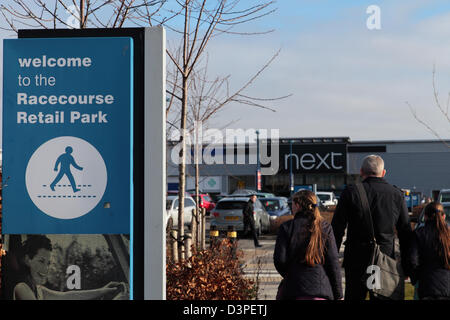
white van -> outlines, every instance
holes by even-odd
[[[333,192],[327,192],[320,191],[316,192],[316,194],[319,198],[325,207],[333,206],[337,205],[338,201]]]
[[[438,199],[439,202],[443,204],[450,204],[450,189],[442,189],[439,194]]]

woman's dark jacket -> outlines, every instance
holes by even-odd
[[[338,253],[332,228],[328,222],[323,221],[321,225],[325,240],[324,263],[313,266],[307,265],[305,261],[306,250],[310,239],[310,223],[309,219],[305,213],[298,212],[293,220],[290,220],[282,224],[279,229],[274,252],[274,263],[277,270],[284,278],[286,283],[285,292],[285,296],[290,299],[295,299],[296,297],[307,296],[320,297],[331,300],[341,299],[343,297],[341,277],[341,268],[338,257]]]
[[[420,299],[427,297],[450,297],[450,270],[445,269],[443,259],[439,254],[440,245],[436,228],[433,221],[425,222],[425,225],[415,230],[411,245],[410,257],[412,273],[411,276],[411,281],[414,285],[419,280],[418,294]]]

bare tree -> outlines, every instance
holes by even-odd
[[[267,103],[277,101],[286,98],[287,96],[266,99],[249,97],[245,92],[253,83],[270,65],[275,60],[279,53],[279,50],[241,86],[237,89],[231,91],[230,75],[221,77],[219,76],[215,77],[210,80],[210,73],[208,69],[208,54],[192,73],[188,81],[189,94],[187,104],[186,131],[189,135],[193,136],[193,140],[187,140],[186,150],[192,151],[193,146],[193,159],[195,175],[196,213],[200,212],[199,205],[199,195],[200,171],[199,166],[200,162],[200,155],[202,148],[203,132],[208,126],[208,121],[219,114],[227,105],[234,103],[238,103],[275,112],[275,109],[266,105]],[[177,75],[172,75],[172,79],[178,79]],[[196,221],[200,220],[200,216],[196,216]],[[177,91],[177,85],[172,87]],[[181,113],[176,112],[177,116]]]
[[[159,21],[164,20],[158,16],[163,6],[167,0],[60,0],[47,1],[42,0],[4,0],[0,6],[0,13],[6,25],[0,28],[17,32],[21,28],[41,28],[45,29],[68,28],[119,28],[124,26],[126,22],[130,25],[141,26],[143,23],[141,16],[146,15],[145,26],[153,25],[153,17]]]
[[[181,28],[176,24],[165,23],[166,27],[181,36],[181,45],[174,51],[169,49],[167,52],[170,60],[175,66],[180,75],[178,84],[173,84],[178,93],[172,92],[174,99],[179,99],[180,109],[180,121],[179,182],[178,234],[181,244],[184,239],[184,201],[186,177],[186,151],[187,117],[189,105],[190,80],[194,77],[199,62],[212,38],[225,33],[247,35],[256,33],[240,32],[234,32],[235,27],[271,14],[275,9],[271,9],[275,1],[258,1],[253,5],[244,4],[243,0],[178,0],[174,13],[182,19]],[[256,99],[238,94],[233,98],[250,103]],[[185,250],[181,247],[179,260],[183,260],[183,254]],[[259,33],[271,32],[270,30]]]
[[[450,91],[447,95],[447,100],[445,106],[440,102],[439,93],[436,87],[436,80],[435,82],[436,74],[436,67],[437,66],[433,65],[432,76],[432,80],[433,96],[435,105],[444,118],[450,126],[450,116],[449,112],[450,102]],[[428,123],[424,120],[419,117],[415,108],[413,108],[409,102],[406,102],[410,110],[416,121],[420,123],[423,126],[448,147],[450,148],[450,144],[447,141],[443,139],[441,135],[437,130],[434,125]]]
[[[189,97],[192,86],[200,86],[198,79],[196,83],[190,80],[202,73],[197,71],[207,47],[212,39],[222,34],[245,35],[260,35],[273,31],[267,30],[258,32],[236,31],[236,28],[271,14],[276,10],[272,7],[276,1],[266,0],[180,0],[173,1],[161,0],[57,0],[50,1],[38,0],[31,1],[19,0],[4,0],[0,6],[0,14],[6,24],[3,28],[17,32],[21,28],[119,28],[127,26],[151,26],[156,24],[165,26],[171,34],[180,39],[180,45],[167,50],[168,60],[175,70],[174,77],[168,77],[168,89],[169,99],[166,112],[175,116],[168,121],[169,128],[176,127],[181,132],[180,139],[179,189],[178,236],[180,241],[184,241],[184,210],[186,147],[185,139],[188,126]],[[208,106],[201,112],[194,112],[194,118],[205,121],[224,106],[232,102],[237,102],[263,108],[264,103],[272,101],[248,96],[244,92],[278,54],[274,55],[264,67],[259,70],[252,78],[239,89],[234,92],[229,92],[229,77],[214,80],[197,105]],[[227,89],[222,98],[218,98],[216,93],[223,88]],[[179,259],[182,260],[184,251],[182,246]],[[203,74],[203,84],[209,83]]]

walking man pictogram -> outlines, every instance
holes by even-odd
[[[55,192],[55,187],[57,183],[61,180],[65,174],[69,180],[72,187],[74,193],[80,191],[81,189],[76,188],[76,184],[73,176],[70,169],[71,164],[75,168],[79,170],[83,170],[83,168],[77,165],[71,153],[73,152],[73,147],[67,146],[64,153],[59,156],[55,164],[54,171],[58,171],[58,167],[60,164],[60,169],[58,174],[50,186],[51,190]]]

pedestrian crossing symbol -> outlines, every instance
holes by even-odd
[[[75,137],[65,136],[52,139],[41,145],[33,154],[27,165],[26,174],[26,187],[29,195],[34,204],[43,212],[52,217],[60,219],[70,219],[77,218],[89,213],[98,203],[102,197],[107,185],[107,172],[105,163],[102,157],[95,147],[85,140]]]

